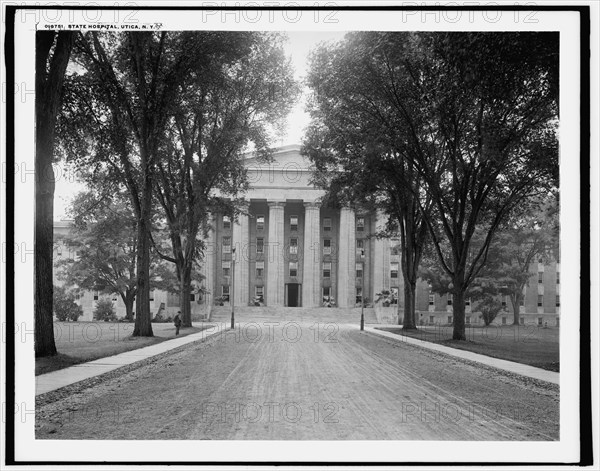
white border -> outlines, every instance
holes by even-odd
[[[563,321],[561,325],[561,438],[559,442],[462,442],[458,445],[454,442],[360,442],[268,442],[260,441],[216,442],[162,441],[158,448],[155,441],[94,441],[83,447],[82,441],[34,440],[32,413],[25,413],[24,421],[16,420],[16,460],[151,460],[169,460],[176,456],[178,460],[294,461],[308,460],[315,461],[475,461],[572,462],[578,460],[579,443],[578,430],[578,386],[579,320],[577,316],[565,320],[569,312],[579,312],[579,247],[574,241],[579,241],[579,51],[579,30],[576,15],[565,12],[542,12],[516,17],[510,12],[502,12],[497,21],[491,22],[492,13],[485,19],[480,11],[453,23],[442,15],[399,12],[384,13],[336,11],[329,19],[336,19],[337,23],[325,23],[325,15],[318,20],[305,10],[296,22],[276,11],[271,16],[264,12],[260,21],[250,23],[240,14],[238,22],[233,12],[210,14],[194,11],[132,11],[129,17],[143,23],[162,23],[164,29],[263,30],[330,30],[343,31],[355,29],[398,30],[493,30],[508,31],[531,30],[556,30],[561,32],[561,193],[562,287]],[[19,263],[19,253],[15,261],[15,277],[17,289],[15,310],[20,330],[17,334],[16,350],[16,404],[33,411],[34,398],[33,317],[33,255],[23,251],[25,263]],[[18,135],[15,145],[16,161],[33,170],[33,95],[26,92],[33,89],[33,36],[36,20],[44,27],[44,16],[29,12],[22,22],[17,21],[15,32],[16,56],[15,78],[23,93],[15,102],[15,123]],[[15,240],[29,250],[33,249],[33,176],[20,173],[25,183],[17,181],[15,199],[16,205]],[[80,24],[84,18],[74,11],[72,20]],[[47,18],[57,18],[54,10]],[[208,7],[216,3],[204,2]]]

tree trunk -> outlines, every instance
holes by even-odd
[[[182,324],[183,327],[192,327],[191,314],[190,296],[191,294],[191,266],[187,266],[180,270],[180,304]]]
[[[133,336],[145,336],[152,337],[153,333],[151,324],[150,297],[149,275],[150,259],[150,226],[151,190],[151,181],[148,175],[148,170],[146,167],[146,176],[143,188],[142,200],[140,217],[138,221],[138,243],[137,264],[136,311],[135,324]]]
[[[520,308],[522,297],[523,299],[522,288],[519,292],[512,295],[510,297],[513,308],[513,325],[520,325]]]
[[[416,284],[409,282],[405,279],[404,288],[404,319],[403,330],[412,330],[416,329]]]
[[[54,43],[55,33],[50,31],[36,32],[36,99],[35,103],[36,123],[35,176],[35,204],[34,257],[35,282],[34,301],[34,348],[36,357],[52,356],[57,353],[54,337],[53,320],[53,202],[55,186],[52,164],[54,160],[54,141],[56,117],[60,108],[64,76],[69,59],[73,41],[73,32],[59,32],[56,37],[56,46],[49,62],[50,51]]]
[[[135,298],[135,295],[129,291],[125,294],[126,295],[122,297],[125,305],[126,311],[126,318],[128,322],[133,322],[134,318],[133,306]]]
[[[460,274],[454,278],[453,283],[454,284],[453,303],[453,340],[466,340],[465,327],[465,294],[466,288],[464,285],[464,280]]]

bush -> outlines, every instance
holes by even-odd
[[[486,296],[477,304],[476,309],[482,312],[480,317],[484,320],[485,325],[488,326],[492,323],[499,313],[503,308],[502,304],[496,299],[491,296]]]
[[[93,314],[95,320],[108,322],[109,321],[116,321],[117,319],[113,303],[110,298],[101,298],[97,303],[96,307]]]
[[[64,287],[55,286],[54,289],[53,303],[54,313],[58,321],[71,321],[76,322],[79,317],[83,315],[83,309],[75,301],[75,297],[72,293],[68,293]]]

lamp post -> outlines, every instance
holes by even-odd
[[[364,259],[365,251],[363,248],[361,251],[361,258],[363,259],[362,266],[362,275],[361,298],[361,309],[360,330],[364,332],[364,308],[365,302],[364,303],[365,294],[365,288],[364,290],[365,281],[364,283],[366,272],[365,270],[366,266]]]
[[[234,313],[235,303],[235,253],[236,249],[235,246],[232,250],[232,286],[230,295],[231,305],[231,329],[234,329],[235,317]]]

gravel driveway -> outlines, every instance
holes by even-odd
[[[235,331],[223,332],[129,371],[110,375],[94,385],[58,399],[61,394],[40,398],[36,411],[36,437],[54,439],[158,439],[377,440],[559,440],[559,387],[456,359],[415,346],[389,340],[349,327],[330,324],[283,323],[247,324]]]

